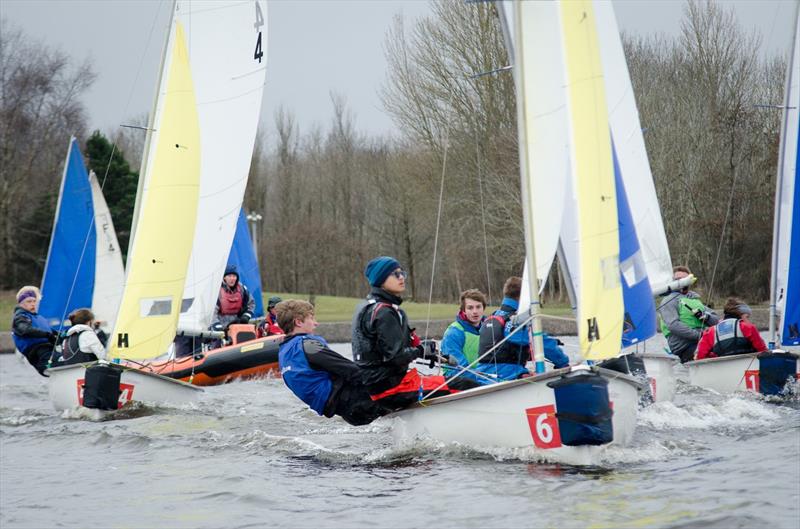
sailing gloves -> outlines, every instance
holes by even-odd
[[[418,353],[418,357],[425,360],[435,360],[437,357],[437,343],[433,340],[423,340],[417,348]]]
[[[244,314],[238,317],[238,323],[244,324],[248,324],[250,321],[250,317],[249,313],[244,313]]]
[[[693,315],[699,320],[705,322],[709,315],[708,313],[699,309],[698,309],[693,312]]]

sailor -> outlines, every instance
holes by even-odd
[[[752,312],[749,306],[740,299],[732,296],[726,302],[724,309],[724,319],[704,332],[699,342],[695,356],[695,360],[709,358],[766,351],[767,347],[754,324],[749,321]]]
[[[411,362],[418,358],[433,360],[438,359],[436,342],[432,340],[421,341],[410,327],[407,315],[400,307],[407,275],[396,258],[381,256],[370,261],[365,268],[365,275],[372,288],[367,298],[355,311],[352,327],[353,338],[352,343],[354,359],[365,372],[364,379],[372,399],[391,409],[401,409],[437,390],[432,396],[444,395],[477,386],[476,382],[459,377],[447,385],[443,376],[422,376],[414,369],[408,369]]]
[[[259,338],[260,337],[284,334],[277,322],[277,318],[275,309],[276,305],[283,301],[279,296],[273,296],[268,299],[267,314],[265,319],[261,324],[258,329]]]
[[[255,308],[255,300],[250,294],[246,286],[240,282],[237,267],[230,263],[225,270],[216,305],[212,329],[223,330],[233,323],[249,323]]]
[[[494,348],[492,352],[482,358],[476,368],[479,372],[492,374],[498,381],[516,379],[529,373],[525,366],[531,355],[528,329],[514,330],[518,327],[515,316],[518,310],[522,281],[520,277],[512,276],[507,279],[503,288],[504,298],[499,309],[483,321],[480,331],[479,357]],[[569,365],[569,358],[560,347],[560,342],[544,333],[543,340],[545,358],[553,363],[554,367],[561,368]],[[506,341],[500,344],[507,337]]]
[[[73,311],[69,317],[72,325],[67,332],[67,336],[62,345],[60,358],[56,361],[58,365],[65,365],[90,362],[106,358],[106,351],[96,331],[94,314],[89,309],[84,308]]]
[[[679,357],[682,363],[692,360],[704,328],[715,325],[719,320],[717,315],[702,303],[698,294],[690,290],[688,284],[679,291],[669,293],[662,297],[657,310],[660,317],[661,332],[667,339],[668,345],[671,353]],[[673,270],[673,280],[679,280],[687,277],[692,273],[687,266],[676,266]]]
[[[299,398],[318,414],[327,417],[338,415],[352,425],[365,425],[390,411],[372,400],[363,382],[363,371],[352,361],[347,359],[330,349],[326,341],[321,337],[313,334],[318,324],[315,319],[313,305],[303,300],[288,300],[278,303],[275,308],[279,325],[287,335],[280,344],[279,355],[279,365],[284,383]]]
[[[45,318],[37,313],[41,295],[39,289],[34,286],[24,286],[18,291],[16,296],[17,304],[13,316],[12,324],[13,338],[16,348],[42,376],[47,376],[44,372],[47,368],[52,356],[54,346],[58,337],[58,332],[52,329]]]
[[[448,358],[448,365],[443,366],[445,374],[448,376],[463,372],[462,377],[481,379],[475,375],[472,369],[468,371],[459,369],[459,367],[466,367],[475,368],[469,365],[478,358],[479,340],[479,332],[481,324],[485,318],[484,314],[487,302],[485,294],[476,289],[469,289],[460,294],[460,309],[454,322],[449,325],[444,334],[441,344],[441,349],[444,356]]]

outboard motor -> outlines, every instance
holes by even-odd
[[[554,389],[556,404],[556,414],[562,443],[569,446],[590,445],[603,445],[613,441],[612,410],[609,402],[608,381],[596,373],[583,371],[568,374],[546,385]]]
[[[86,368],[84,390],[83,406],[87,408],[103,410],[114,410],[118,409],[118,402],[120,394],[120,384],[122,369],[119,365],[102,362]]]
[[[648,376],[643,358],[633,354],[627,354],[622,356],[606,360],[596,365],[603,368],[634,376],[642,381],[644,385],[644,389],[640,394],[640,398],[639,402],[640,406],[647,406],[654,402],[650,381]]]
[[[768,352],[758,355],[759,363],[759,390],[762,395],[785,395],[787,392],[787,384],[796,379],[798,355],[781,351]]]

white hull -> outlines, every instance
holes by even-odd
[[[540,452],[545,459],[572,464],[591,464],[607,445],[595,446],[568,446],[561,444],[555,412],[555,393],[546,384],[569,372],[571,368],[564,368],[533,377],[481,387],[428,401],[423,407],[419,405],[390,415],[395,418],[394,435],[397,440],[425,437],[448,443],[457,443],[478,448],[531,448]],[[635,430],[641,384],[631,376],[604,369],[597,370],[608,382],[609,397],[613,407],[613,444],[626,446],[631,440]]]
[[[685,363],[689,370],[689,380],[691,384],[715,391],[722,394],[726,394],[741,391],[759,392],[759,380],[760,364],[757,353],[705,359]],[[800,373],[800,361],[796,372]]]
[[[130,402],[136,402],[144,404],[162,404],[179,405],[195,401],[203,390],[197,387],[169,378],[131,368],[123,367],[120,383],[120,392],[119,403],[120,407]],[[86,367],[94,364],[78,364],[48,369],[50,399],[55,409],[59,411],[82,408],[83,398],[83,380],[85,379]]]
[[[637,353],[637,355],[643,358],[650,385],[651,392],[653,396],[654,402],[670,402],[674,400],[677,384],[674,368],[678,361],[674,355],[670,355],[657,353]]]

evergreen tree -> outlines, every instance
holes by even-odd
[[[103,193],[109,208],[124,259],[127,252],[138,181],[138,173],[131,170],[128,162],[121,151],[114,149],[111,143],[99,131],[95,131],[87,141],[86,146],[87,167],[94,171],[103,187]]]

